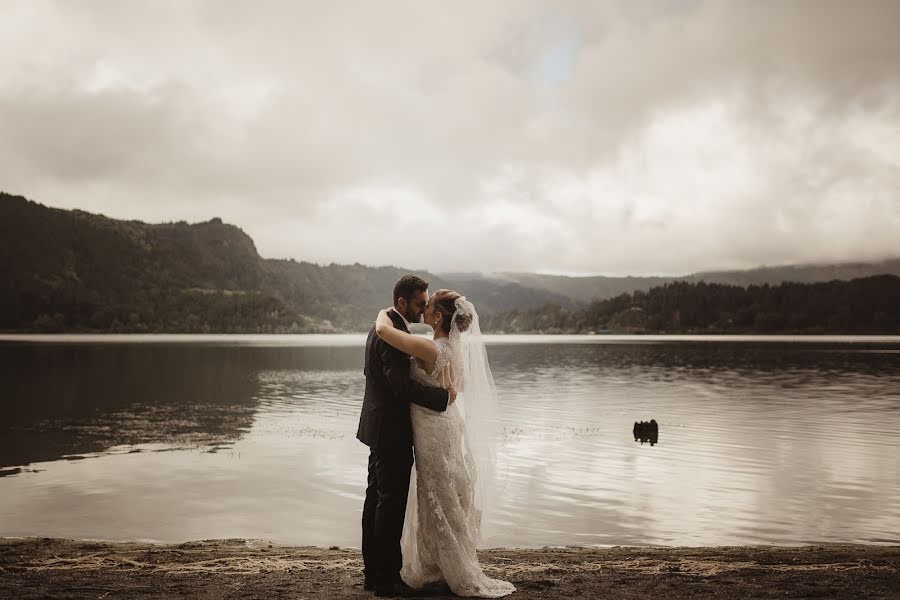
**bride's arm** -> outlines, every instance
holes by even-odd
[[[429,364],[434,364],[437,359],[437,349],[433,341],[416,336],[395,328],[391,319],[388,315],[388,309],[384,309],[379,314],[375,325],[377,335],[391,346],[407,354],[423,360]]]

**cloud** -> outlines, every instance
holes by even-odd
[[[897,2],[869,2],[863,7],[844,2],[498,2],[490,4],[226,2],[29,2],[5,4],[0,38],[0,186],[45,203],[152,221],[221,217],[252,234],[263,256],[456,270],[537,270],[624,273],[671,273],[800,261],[865,259],[900,254],[900,43],[892,28],[900,18]]]

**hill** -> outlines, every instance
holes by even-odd
[[[410,270],[397,267],[369,267],[361,265],[329,265],[260,258],[253,241],[242,229],[216,218],[200,223],[177,222],[157,224],[118,220],[82,211],[51,208],[22,197],[0,193],[0,330],[10,332],[124,332],[215,332],[246,333],[367,331],[379,309],[389,304],[394,281]],[[483,280],[465,290],[485,313],[512,308],[530,308],[553,302],[571,303],[566,297],[507,281]],[[454,286],[451,282],[426,272],[419,272],[435,289]]]
[[[513,310],[487,317],[485,326],[492,330],[510,333],[584,333],[601,332],[630,334],[900,334],[900,277],[892,275],[876,275],[853,280],[812,283],[783,282],[773,286],[766,284],[743,287],[713,283],[677,281],[653,288],[594,302],[584,308],[572,309],[550,305],[537,309]]]
[[[532,288],[546,290],[568,297],[572,302],[583,303],[610,298],[623,294],[630,294],[640,291],[645,292],[653,288],[677,281],[714,283],[741,286],[770,284],[774,286],[783,282],[816,283],[837,280],[846,281],[883,274],[900,275],[900,257],[881,261],[832,264],[818,264],[760,267],[754,269],[734,271],[710,271],[680,276],[622,277],[600,276],[573,277],[528,273],[498,273],[497,278]]]
[[[215,218],[199,223],[178,222],[150,224],[134,220],[119,220],[88,212],[47,207],[22,197],[0,193],[0,332],[161,332],[208,333],[295,333],[367,331],[377,311],[389,303],[394,281],[411,270],[393,266],[328,265],[260,257],[252,239],[241,229]],[[477,273],[435,274],[419,271],[434,290],[444,287],[460,290],[478,306],[486,330],[519,331],[579,331],[608,328],[605,318],[616,327],[638,331],[643,325],[596,315],[598,301],[634,303],[644,295],[680,282],[687,284],[713,283],[743,286],[774,285],[785,281],[814,282],[880,274],[900,274],[900,259],[877,263],[759,268],[747,271],[703,273],[681,277],[574,277],[513,273],[488,276]],[[719,294],[719,288],[700,287],[704,294]],[[648,332],[658,325],[655,321],[645,324]]]

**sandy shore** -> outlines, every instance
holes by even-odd
[[[512,598],[594,598],[627,599],[668,598],[843,598],[856,600],[878,598],[900,599],[900,547],[836,545],[807,547],[754,547],[664,548],[618,547],[607,549],[498,549],[478,553],[488,574],[512,581],[519,590]],[[243,598],[374,598],[362,588],[361,555],[353,549],[275,546],[256,540],[216,540],[170,545],[73,541],[57,539],[0,539],[0,598],[159,598],[186,597],[200,599]]]

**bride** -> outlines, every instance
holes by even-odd
[[[460,395],[443,413],[410,404],[415,457],[401,544],[404,563],[401,574],[406,583],[414,588],[443,581],[456,595],[495,598],[516,591],[511,583],[486,577],[475,554],[482,535],[482,518],[485,502],[490,499],[488,488],[493,461],[488,431],[496,401],[496,393],[474,306],[457,292],[441,288],[431,296],[425,309],[424,322],[435,330],[432,341],[394,328],[387,309],[380,312],[376,321],[376,332],[386,343],[410,355],[412,379],[426,386],[447,388],[452,385]]]

